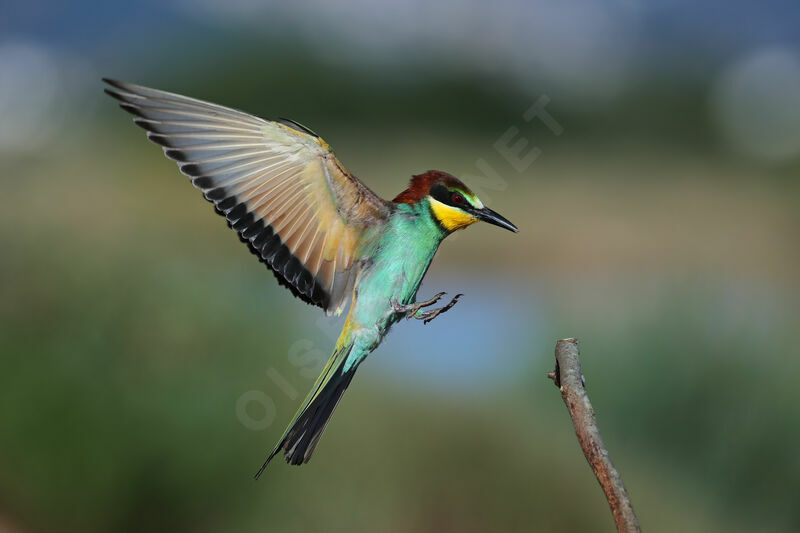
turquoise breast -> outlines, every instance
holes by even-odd
[[[445,234],[432,216],[426,200],[414,205],[399,204],[377,241],[370,262],[364,266],[356,282],[355,290],[356,294],[350,314],[352,325],[357,332],[359,348],[369,351],[377,345],[397,318],[391,306],[391,300],[404,304],[414,301],[419,286]]]

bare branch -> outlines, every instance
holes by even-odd
[[[618,532],[640,532],[640,527],[621,477],[613,465],[608,452],[602,440],[591,404],[585,389],[585,383],[581,370],[579,358],[578,341],[573,338],[558,340],[555,348],[556,366],[554,371],[548,373],[548,377],[553,380],[560,391],[572,419],[576,434],[584,454],[607,498]]]

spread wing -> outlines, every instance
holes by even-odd
[[[390,206],[349,173],[322,139],[298,124],[288,121],[269,121],[232,109],[179,95],[112,80],[103,80],[113,87],[105,91],[121,102],[120,106],[137,117],[134,122],[148,131],[148,138],[163,147],[167,156],[177,161],[181,170],[215,207],[250,248],[296,296],[331,313],[340,313],[350,293],[360,262],[362,238],[369,230],[381,226],[389,216]]]

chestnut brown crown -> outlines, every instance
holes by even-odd
[[[437,170],[429,170],[424,173],[412,176],[408,188],[397,195],[393,200],[394,203],[398,203],[415,204],[421,200],[430,193],[432,187],[436,185],[442,185],[449,189],[459,189],[468,195],[473,195],[468,187],[456,177],[446,172]]]

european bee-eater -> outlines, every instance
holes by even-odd
[[[460,294],[443,307],[425,310],[440,300],[442,293],[425,302],[415,302],[418,288],[443,238],[480,220],[516,232],[517,226],[485,206],[467,186],[449,173],[432,170],[413,176],[407,189],[388,202],[377,196],[342,165],[326,142],[311,130],[289,119],[267,120],[233,109],[176,94],[106,79],[108,94],[120,101],[120,106],[137,117],[133,121],[147,131],[148,139],[162,146],[166,156],[174,160],[239,237],[293,295],[332,314],[341,314],[351,294],[348,316],[329,360],[280,440],[257,473],[256,478],[280,450],[291,465],[308,462],[334,410],[361,362],[379,345],[391,326],[404,317],[429,321],[454,306]]]

